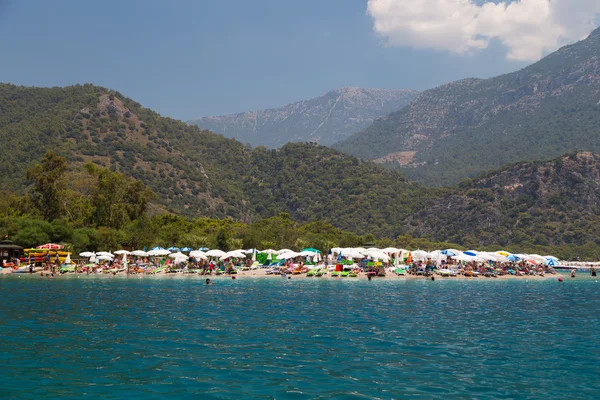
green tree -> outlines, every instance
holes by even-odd
[[[27,179],[32,180],[34,184],[32,199],[34,203],[42,215],[44,220],[49,220],[60,217],[63,211],[62,202],[62,194],[65,188],[64,181],[64,174],[67,168],[67,159],[48,150],[39,164],[36,164],[27,170]]]

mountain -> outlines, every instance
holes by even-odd
[[[569,152],[580,150],[600,152],[600,28],[583,41],[564,47],[534,64],[517,72],[489,79],[465,79],[423,92],[405,108],[381,118],[364,130],[334,145],[334,148],[365,159],[371,159],[395,168],[400,168],[410,177],[428,185],[441,186],[456,183],[462,178],[475,176],[483,171],[520,161],[548,160]]]
[[[163,117],[116,92],[89,84],[60,88],[29,88],[0,83],[0,138],[5,150],[0,158],[0,184],[3,190],[22,194],[27,188],[26,169],[39,161],[48,149],[68,158],[73,169],[69,181],[72,186],[86,186],[78,179],[77,169],[88,163],[94,163],[143,182],[157,194],[157,206],[174,213],[194,217],[232,218],[248,222],[286,212],[299,222],[322,219],[357,232],[392,236],[405,232],[402,219],[415,210],[424,189],[407,181],[404,175],[315,144],[289,144],[277,151],[260,147],[254,150],[239,142],[179,121]]]
[[[368,126],[378,117],[400,109],[405,106],[416,96],[417,92],[410,90],[397,90],[367,89],[351,87],[333,90],[319,97],[294,103],[278,108],[220,116],[205,117],[192,120],[188,123],[256,146],[262,145],[271,148],[278,148],[289,142],[316,142],[323,145],[331,145]]]
[[[357,234],[399,239],[394,243],[401,246],[408,234],[414,236],[426,246],[428,239],[454,242],[465,247],[500,246],[517,251],[528,246],[538,252],[560,245],[561,254],[574,254],[580,251],[597,255],[600,220],[600,156],[589,153],[576,153],[547,162],[519,163],[449,188],[430,189],[410,181],[401,173],[316,144],[289,143],[278,150],[261,147],[254,149],[234,140],[161,116],[116,92],[92,85],[80,85],[62,88],[30,88],[0,84],[0,138],[5,149],[0,158],[0,186],[4,203],[14,194],[25,194],[31,186],[26,177],[26,169],[40,161],[48,149],[68,158],[70,164],[66,179],[70,190],[89,197],[90,179],[84,166],[91,163],[136,179],[149,187],[156,195],[152,209],[154,214],[171,213],[186,217],[224,218],[251,224],[271,216],[282,216],[303,223],[321,221]],[[162,241],[178,235],[180,219],[166,215]],[[153,236],[152,228],[144,228],[143,220],[138,227],[147,236]],[[310,229],[330,229],[318,224]],[[86,204],[73,201],[71,208]],[[30,237],[38,230],[29,226]]]
[[[572,244],[585,245],[597,250],[600,243],[600,155],[589,153],[575,153],[547,162],[522,162],[487,174],[477,179],[462,182],[458,187],[437,198],[434,202],[409,218],[409,223],[414,229],[413,234],[433,238],[440,238],[470,247],[487,246],[507,247],[517,244],[521,246],[559,246]]]

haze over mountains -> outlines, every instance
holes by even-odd
[[[314,142],[324,145],[331,145],[370,125],[376,118],[398,110],[405,106],[416,96],[417,92],[410,90],[391,90],[348,87],[330,91],[324,95],[314,98],[293,103],[282,107],[222,116],[205,117],[187,121],[191,124],[255,146],[261,145],[270,148],[277,148],[289,142]]]
[[[423,92],[405,108],[377,120],[371,126],[332,146],[344,152],[401,169],[410,177],[428,185],[442,186],[455,183],[461,179],[474,176],[484,171],[518,161],[531,160],[547,160],[574,150],[600,151],[600,29],[596,29],[586,40],[564,47],[533,65],[513,73],[489,79],[464,79]]]

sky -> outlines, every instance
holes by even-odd
[[[320,95],[337,87],[356,86],[372,88],[425,90],[455,80],[470,77],[484,78],[521,69],[564,44],[584,38],[600,21],[600,0],[513,0],[508,2],[476,0],[175,0],[78,1],[74,0],[0,0],[0,82],[29,86],[65,86],[80,83],[91,83],[116,90],[165,116],[183,120],[274,107]]]

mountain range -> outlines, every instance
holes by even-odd
[[[538,62],[519,71],[489,79],[465,79],[422,92],[408,106],[377,120],[367,128],[332,146],[337,149],[364,159],[370,159],[393,168],[400,168],[409,177],[427,185],[440,186],[453,184],[464,178],[476,176],[484,171],[520,161],[547,160],[575,150],[600,151],[600,29],[596,29],[587,39],[562,48]]]
[[[85,179],[81,178],[84,165],[91,162],[145,183],[156,195],[153,213],[168,212],[190,217],[230,218],[246,222],[286,213],[299,222],[326,221],[338,228],[357,233],[392,238],[408,235],[439,240],[449,240],[467,247],[482,245],[557,246],[597,246],[600,235],[600,156],[589,153],[575,153],[546,162],[516,164],[450,188],[431,189],[410,181],[401,173],[314,143],[289,143],[278,150],[261,147],[253,149],[240,142],[161,116],[116,92],[88,84],[61,88],[29,88],[0,83],[0,139],[7,150],[0,158],[0,183],[3,193],[25,193],[29,186],[25,171],[40,160],[48,148],[67,157],[70,164],[67,181],[70,188],[86,196]]]
[[[282,107],[222,116],[214,116],[199,118],[188,121],[188,123],[255,146],[261,145],[270,148],[278,148],[289,142],[314,142],[324,145],[331,145],[370,125],[376,118],[400,109],[406,105],[416,96],[417,92],[410,90],[367,89],[354,87],[348,87],[330,91],[322,96],[286,105]]]

